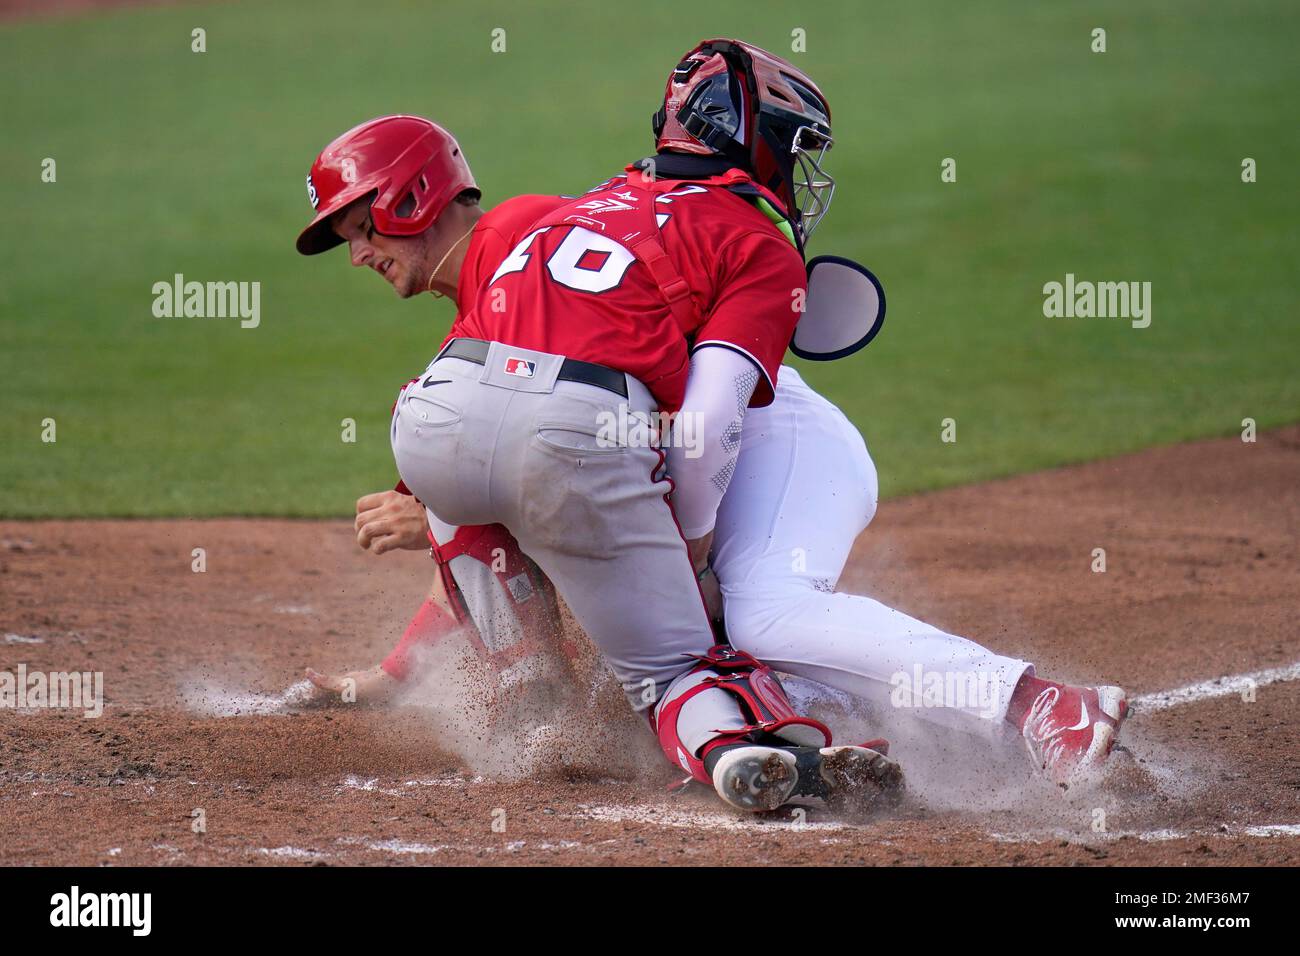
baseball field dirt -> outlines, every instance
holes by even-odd
[[[357,549],[347,521],[9,521],[0,523],[0,671],[102,671],[106,705],[99,719],[71,710],[0,709],[0,864],[906,864],[1300,864],[1300,643],[1297,639],[1300,426],[1258,437],[1204,441],[1079,466],[885,502],[859,544],[839,588],[869,594],[997,649],[1036,661],[1043,676],[1123,683],[1137,702],[1107,779],[1099,789],[1066,794],[1030,777],[1017,741],[988,742],[939,733],[909,711],[862,712],[805,685],[793,689],[848,734],[883,728],[912,782],[908,802],[889,817],[846,823],[818,813],[742,818],[699,789],[670,795],[673,774],[635,721],[602,695],[570,734],[503,743],[446,721],[444,711],[470,706],[453,657],[397,709],[299,706],[304,666],[335,670],[372,665],[386,652],[427,589],[432,565],[417,552],[374,558]],[[194,572],[195,548],[202,548],[207,570]]]

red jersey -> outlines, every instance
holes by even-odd
[[[653,195],[664,251],[689,289],[695,305],[692,327],[682,328],[647,266],[619,241],[639,194],[621,176],[583,196],[577,220],[546,224],[552,214],[575,201],[557,198],[548,210],[538,197],[519,197],[492,211],[498,236],[513,230],[526,212],[544,209],[476,293],[464,298],[449,337],[474,337],[553,353],[626,371],[646,385],[664,410],[676,410],[684,397],[691,350],[711,343],[744,353],[764,373],[750,404],[770,404],[778,369],[799,316],[796,306],[807,288],[801,255],[758,208],[722,186],[663,180],[645,185]],[[472,271],[487,269],[486,239]]]
[[[527,227],[544,215],[570,201],[562,197],[539,195],[520,195],[506,200],[482,215],[473,230],[459,276],[457,297],[458,313],[468,311],[475,301],[478,289],[489,279],[507,255],[524,235]]]

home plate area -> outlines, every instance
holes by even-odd
[[[975,742],[893,708],[871,709],[819,686],[792,680],[791,695],[834,725],[839,740],[885,735],[908,776],[909,794],[899,809],[862,821],[789,808],[759,818],[734,814],[701,786],[670,793],[675,777],[641,724],[602,697],[580,726],[555,728],[582,745],[557,751],[546,735],[494,736],[446,717],[463,703],[448,666],[397,707],[307,706],[303,669],[345,670],[380,660],[427,590],[431,567],[416,553],[373,559],[357,551],[349,523],[263,520],[0,522],[1,670],[101,672],[105,699],[100,718],[69,709],[0,707],[0,813],[7,822],[0,863],[96,865],[871,864],[1300,864],[1300,663],[1296,637],[1299,429],[1290,426],[1247,444],[1235,439],[1205,441],[887,502],[857,548],[839,588],[872,596],[1070,681],[1120,683],[1136,706],[1101,784],[1062,792],[1032,775],[1019,741]],[[207,549],[207,573],[190,570],[194,547]],[[1089,568],[1096,547],[1108,551],[1104,574]]]

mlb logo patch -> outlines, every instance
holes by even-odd
[[[531,378],[535,375],[536,366],[535,362],[516,357],[508,357],[505,362],[504,370],[506,374],[526,378]]]

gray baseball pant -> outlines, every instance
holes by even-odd
[[[545,571],[612,668],[635,711],[653,706],[695,662],[686,655],[705,652],[715,642],[684,544],[666,497],[671,487],[664,475],[663,454],[633,428],[623,444],[608,441],[609,425],[632,412],[647,413],[656,410],[651,393],[631,376],[625,376],[628,397],[587,383],[558,380],[564,357],[492,342],[484,365],[442,354],[399,396],[392,425],[392,448],[405,485],[441,520],[454,525],[502,523],[515,535],[522,549]],[[725,691],[709,691],[691,700],[678,723],[685,743],[694,751],[719,731],[745,726],[744,718]]]

